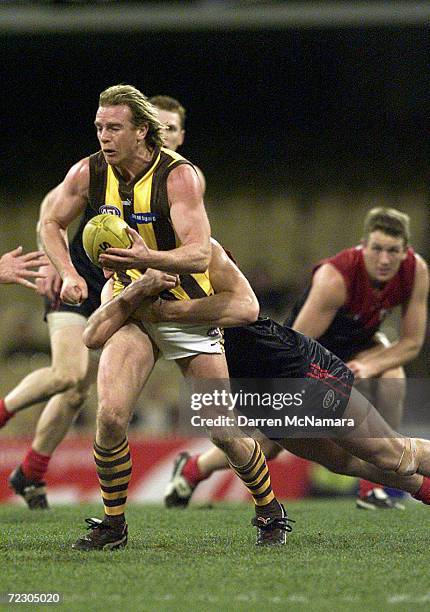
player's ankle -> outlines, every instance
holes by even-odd
[[[255,511],[257,517],[261,517],[268,518],[268,517],[281,518],[283,517],[283,511],[281,505],[276,498],[267,504],[262,506],[255,505]]]
[[[39,482],[43,481],[48,468],[48,466],[51,456],[40,453],[32,448],[27,453],[21,465],[22,472],[27,479],[32,481]]]
[[[120,526],[122,526],[125,522],[125,514],[115,515],[107,515],[105,512],[103,522],[114,528]]]
[[[198,462],[200,455],[194,455],[189,458],[182,471],[182,475],[186,480],[190,486],[195,487],[200,482],[208,478],[209,474],[204,474],[200,468]]]
[[[427,505],[430,505],[430,478],[423,476],[423,480],[421,485],[417,492],[413,494],[413,497],[418,500]]]
[[[3,427],[9,420],[9,419],[13,417],[15,413],[8,410],[6,406],[5,401],[4,399],[0,399],[0,427]]]

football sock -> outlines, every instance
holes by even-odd
[[[378,488],[383,488],[383,486],[369,481],[360,479],[359,484],[359,495],[361,498],[365,498],[373,489]]]
[[[31,448],[30,448],[25,457],[21,465],[22,472],[27,479],[32,481],[39,482],[43,481],[46,473],[51,456],[41,454]]]
[[[207,478],[207,477],[202,475],[197,463],[200,455],[195,455],[189,458],[182,471],[182,475],[193,488],[196,487],[198,483]]]
[[[132,468],[132,464],[127,437],[118,446],[112,449],[105,449],[94,443],[94,456],[97,474],[99,480],[104,508],[105,516],[105,520],[115,523],[124,520],[124,512],[127,498],[128,486],[131,478]]]
[[[430,505],[430,478],[428,477],[423,477],[423,481],[421,486],[418,490],[413,496],[416,499],[421,501],[425,504]]]
[[[14,416],[14,412],[9,412],[6,408],[4,399],[0,399],[0,428],[4,426],[8,421],[8,420]]]
[[[272,490],[270,476],[265,457],[260,447],[259,443],[255,440],[255,447],[249,462],[243,466],[235,466],[230,463],[231,467],[244,484],[253,497],[257,516],[282,516],[282,511],[278,503]]]

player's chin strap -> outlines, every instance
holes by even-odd
[[[404,446],[398,465],[394,471],[398,474],[402,476],[407,476],[415,474],[417,470],[418,466],[418,450],[415,438],[403,438]]]

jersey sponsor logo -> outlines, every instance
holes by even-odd
[[[136,222],[138,224],[147,224],[155,222],[159,216],[159,215],[152,213],[132,213],[130,216],[132,220]]]
[[[120,217],[121,213],[120,209],[113,205],[103,205],[99,207],[99,213],[102,214],[112,214]]]
[[[334,403],[335,399],[335,395],[334,391],[330,389],[331,390],[328,390],[323,399],[323,408],[328,409],[332,407]]]

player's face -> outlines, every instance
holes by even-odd
[[[165,127],[163,133],[163,143],[165,147],[174,151],[183,144],[185,132],[181,127],[180,118],[178,113],[159,109],[159,117],[160,121]]]
[[[402,262],[406,257],[407,251],[402,238],[394,237],[386,234],[379,230],[371,233],[366,241],[363,242],[363,253],[365,266],[370,278],[375,281],[384,283],[392,279],[398,271]]]
[[[130,108],[126,105],[111,106],[99,107],[96,114],[95,125],[99,142],[105,158],[106,162],[112,165],[120,165],[132,161],[138,156],[147,131],[147,125],[143,128],[138,128],[131,122],[132,114]]]

